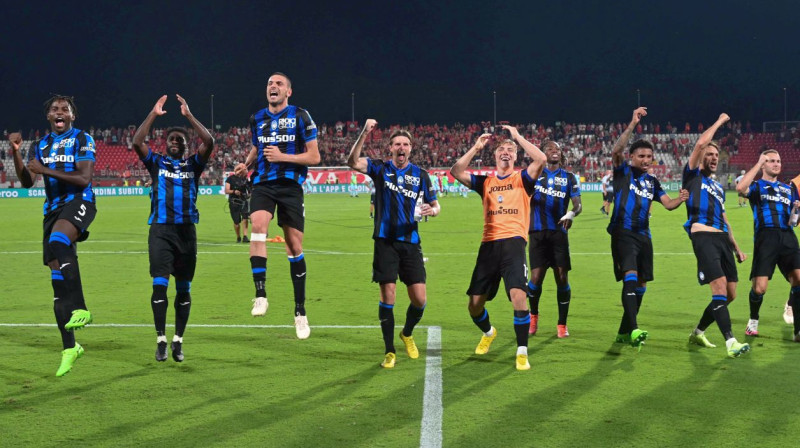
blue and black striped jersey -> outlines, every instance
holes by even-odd
[[[87,161],[96,162],[96,148],[94,140],[90,135],[78,129],[74,128],[60,135],[51,132],[37,142],[35,148],[34,156],[44,166],[54,170],[66,172],[76,171],[78,162]],[[45,215],[61,207],[67,203],[77,199],[95,203],[95,197],[91,183],[83,188],[61,181],[53,177],[43,176],[46,196],[43,212]]]
[[[147,156],[141,160],[148,170],[152,179],[151,195],[151,212],[147,224],[180,224],[197,223],[199,219],[199,213],[196,207],[196,203],[200,177],[205,165],[197,154],[185,159],[174,159],[153,152],[149,150]]]
[[[572,197],[580,197],[580,188],[574,174],[567,171],[562,168],[552,171],[545,168],[537,179],[534,194],[531,199],[531,213],[529,233],[545,230],[560,230],[565,233],[567,232],[558,222],[566,213]]]
[[[687,215],[688,219],[684,225],[685,230],[690,234],[692,224],[697,223],[712,227],[728,233],[728,227],[723,218],[725,197],[725,192],[720,183],[707,176],[703,175],[699,167],[693,170],[687,164],[684,168],[682,179],[682,188],[688,190],[690,195],[686,203]]]
[[[265,146],[277,146],[281,152],[288,154],[300,154],[306,152],[305,144],[318,138],[316,125],[307,111],[295,106],[290,105],[276,114],[271,114],[268,108],[260,110],[250,118],[250,123],[252,143],[257,149],[257,159],[253,184],[285,178],[294,180],[301,186],[307,175],[308,170],[307,166],[285,162],[271,163],[264,157],[263,150]]]
[[[392,161],[385,162],[378,159],[368,159],[367,175],[373,179],[375,187],[375,225],[373,235],[373,239],[381,238],[419,244],[418,225],[414,218],[414,212],[417,201],[421,196],[423,203],[430,203],[438,199],[431,183],[427,171],[413,164],[409,164],[402,170],[397,169]]]
[[[794,184],[789,185],[779,181],[769,182],[763,179],[759,179],[751,184],[747,194],[753,212],[754,224],[754,233],[766,228],[791,229],[790,216],[793,202],[798,200],[798,192]]]
[[[653,200],[661,202],[661,197],[666,194],[657,178],[644,171],[631,167],[629,163],[626,161],[614,169],[613,177],[614,195],[614,207],[610,222],[607,228],[608,233],[613,233],[614,230],[623,229],[650,237],[649,220],[649,213]]]

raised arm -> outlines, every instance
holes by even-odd
[[[533,179],[537,179],[547,161],[546,155],[535,145],[524,138],[515,127],[507,125],[503,125],[501,126],[509,132],[512,139],[517,142],[526,154],[532,159],[532,163],[527,168],[528,175]]]
[[[187,118],[195,131],[203,142],[197,151],[197,154],[204,164],[208,161],[214,148],[214,142],[213,137],[209,130],[196,119],[191,112],[185,99],[178,94],[176,96],[181,105],[181,114]]]
[[[743,177],[736,186],[737,192],[743,195],[746,195],[748,191],[750,186],[760,171],[762,167],[769,157],[762,153],[759,158],[756,164],[748,171],[747,171]]]
[[[465,154],[460,157],[452,167],[450,172],[454,178],[466,186],[471,188],[471,176],[465,171],[471,161],[475,156],[478,153],[483,149],[488,141],[492,136],[492,134],[486,133],[479,136],[476,142]]]
[[[355,170],[365,174],[367,173],[368,165],[368,158],[360,157],[364,142],[368,134],[374,129],[377,124],[377,121],[373,119],[367,119],[361,133],[351,149],[347,161],[348,166]]]
[[[163,110],[163,106],[167,99],[167,95],[164,95],[159,98],[153,108],[139,127],[134,134],[132,144],[133,148],[141,159],[145,158],[148,153],[148,149],[144,142],[156,117],[166,114],[166,111]]]
[[[693,170],[698,168],[703,160],[706,147],[711,141],[717,130],[728,121],[731,119],[727,114],[723,113],[719,117],[716,122],[703,132],[697,141],[688,162],[689,168]]]
[[[612,160],[614,167],[620,166],[624,160],[623,152],[629,142],[631,134],[641,120],[641,118],[647,115],[647,107],[640,107],[634,110],[632,119],[627,127],[620,136],[618,140],[615,144],[612,150]]]
[[[23,141],[20,133],[16,132],[9,135],[9,140],[11,147],[11,151],[14,162],[15,170],[23,188],[29,188],[33,186],[35,178],[35,175],[30,172],[22,159],[20,148]]]

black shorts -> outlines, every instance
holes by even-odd
[[[46,265],[57,256],[51,252],[49,245],[49,240],[53,227],[57,221],[63,219],[68,221],[80,231],[77,240],[72,242],[73,252],[75,249],[75,243],[85,241],[89,235],[88,228],[95,218],[97,212],[95,204],[87,201],[79,200],[74,200],[51,212],[44,216],[43,225],[43,264]]]
[[[278,226],[288,226],[304,232],[304,200],[302,187],[296,182],[289,179],[280,179],[275,181],[271,181],[259,184],[254,187],[251,198],[250,207],[251,213],[254,212],[264,210],[275,216],[275,211],[277,207]]]
[[[614,194],[612,193],[603,193],[603,199],[604,201],[609,203],[613,203],[614,198]]]
[[[471,296],[487,294],[487,300],[492,300],[498,292],[500,280],[504,281],[507,296],[510,301],[510,289],[517,288],[527,292],[528,270],[526,262],[526,241],[522,238],[510,238],[496,241],[482,242],[479,251],[469,287],[466,293]]]
[[[424,266],[422,250],[420,245],[416,244],[380,238],[375,238],[374,243],[373,270],[373,282],[381,284],[396,283],[398,276],[404,284],[409,285],[420,283],[424,284],[426,280],[426,272]]]
[[[374,205],[375,203],[375,193],[372,193],[370,196],[370,204]]]
[[[196,265],[197,243],[195,224],[151,224],[148,241],[149,250],[150,272],[151,277],[168,277],[172,274],[176,279],[191,281],[194,275]]]
[[[248,220],[250,215],[249,202],[243,199],[234,198],[234,199],[229,200],[229,207],[232,220],[235,225],[240,224],[242,220]]]
[[[530,269],[555,267],[566,268],[567,271],[571,270],[571,265],[568,236],[565,232],[558,230],[544,230],[530,233],[529,238],[530,242],[529,251]]]
[[[706,284],[721,277],[725,277],[727,282],[738,282],[738,276],[736,264],[733,253],[733,247],[726,232],[694,232],[690,237],[695,255],[697,259],[697,276],[698,280],[701,285]]]
[[[611,237],[611,250],[615,276],[617,281],[623,281],[626,272],[636,270],[639,282],[646,282],[654,280],[653,271],[653,249],[651,239],[647,236],[623,229],[619,229],[612,232]]]
[[[785,278],[792,271],[800,268],[800,251],[797,238],[793,230],[768,229],[759,230],[755,237],[753,258],[750,278],[766,276],[771,280],[776,264]]]

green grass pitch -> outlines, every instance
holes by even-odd
[[[428,273],[428,308],[415,336],[422,356],[410,361],[401,348],[395,370],[380,369],[383,350],[377,316],[378,286],[371,283],[372,232],[367,196],[307,195],[305,252],[308,266],[308,310],[312,338],[301,342],[294,336],[292,292],[284,246],[269,243],[268,291],[271,307],[263,319],[249,316],[253,293],[247,245],[237,244],[222,197],[200,197],[198,270],[192,286],[193,308],[184,343],[185,363],[155,363],[147,251],[147,197],[98,198],[98,215],[89,240],[78,247],[87,302],[96,322],[76,334],[87,353],[66,377],[55,378],[61,347],[57,330],[50,326],[9,326],[4,324],[53,324],[49,272],[41,263],[41,198],[0,201],[4,237],[0,242],[0,366],[0,446],[119,446],[420,447],[425,389],[428,326],[440,327],[442,395],[441,441],[444,447],[561,446],[794,446],[799,419],[794,401],[800,344],[791,343],[791,329],[780,317],[790,287],[778,274],[772,281],[761,311],[761,337],[751,340],[753,351],[741,359],[726,359],[722,337],[714,324],[707,332],[716,349],[687,346],[687,338],[710,299],[710,289],[696,284],[695,259],[682,225],[686,218],[684,207],[670,213],[655,203],[652,221],[656,278],[648,287],[638,322],[651,336],[641,353],[613,341],[621,314],[620,284],[614,282],[605,217],[599,213],[600,195],[588,193],[570,236],[572,253],[570,339],[556,339],[555,286],[549,272],[541,302],[540,332],[529,341],[531,371],[515,371],[512,308],[502,296],[487,306],[499,335],[488,355],[478,357],[472,353],[481,335],[468,316],[465,296],[480,239],[482,209],[477,198],[441,197],[442,215],[420,225]],[[730,306],[735,333],[742,342],[748,315],[749,259],[739,266],[738,299]],[[728,194],[729,218],[742,249],[752,256],[752,218],[749,208],[737,208],[735,195]],[[401,284],[395,315],[402,326],[408,301]],[[267,325],[271,327],[221,327],[217,325]],[[365,326],[361,328],[320,328],[316,326]],[[274,223],[269,234],[280,234]]]

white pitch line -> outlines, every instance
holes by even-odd
[[[442,417],[443,413],[442,394],[441,342],[441,327],[431,325],[428,330],[424,392],[423,401],[423,409],[421,425],[420,448],[440,448],[442,444]]]
[[[428,335],[427,342],[425,376],[421,425],[420,448],[440,448],[442,444],[442,419],[443,413],[442,390],[441,345],[441,326],[424,326],[420,325],[416,328],[427,329]],[[280,325],[194,324],[189,327],[212,328],[294,328],[294,325]],[[314,325],[313,328],[328,329],[377,329],[381,326],[369,325]],[[123,328],[152,328],[152,324],[126,324],[110,323],[108,324],[91,324],[90,327]],[[56,327],[56,324],[34,323],[0,323],[0,327]],[[168,323],[168,327],[175,326]]]
[[[208,328],[294,328],[294,325],[281,325],[231,324],[189,324],[189,327]],[[369,325],[360,326],[356,325],[313,325],[312,328],[337,329],[376,329],[381,326]],[[149,328],[153,326],[152,324],[129,324],[110,323],[106,324],[90,324],[89,327],[138,328]],[[36,323],[0,323],[0,327],[56,327],[56,324]],[[174,324],[167,324],[168,327],[174,327]],[[416,328],[429,328],[424,326],[419,326]],[[403,328],[399,326],[396,328]]]
[[[308,254],[320,255],[349,256],[373,256],[372,252],[349,252],[327,251],[308,249],[303,250]],[[149,251],[102,251],[80,250],[78,254],[98,254],[102,255],[107,254],[114,255],[137,254],[147,254]],[[426,253],[424,255],[437,257],[442,256],[472,256],[477,252],[453,253]],[[241,251],[198,251],[197,254],[227,254],[242,255],[247,253],[246,249]],[[580,252],[572,252],[571,256],[611,256],[611,252],[592,252],[588,253]],[[39,254],[41,254],[41,250],[33,251],[0,251],[0,255]],[[654,253],[654,256],[683,256],[694,255],[694,253],[684,252],[676,253]]]

